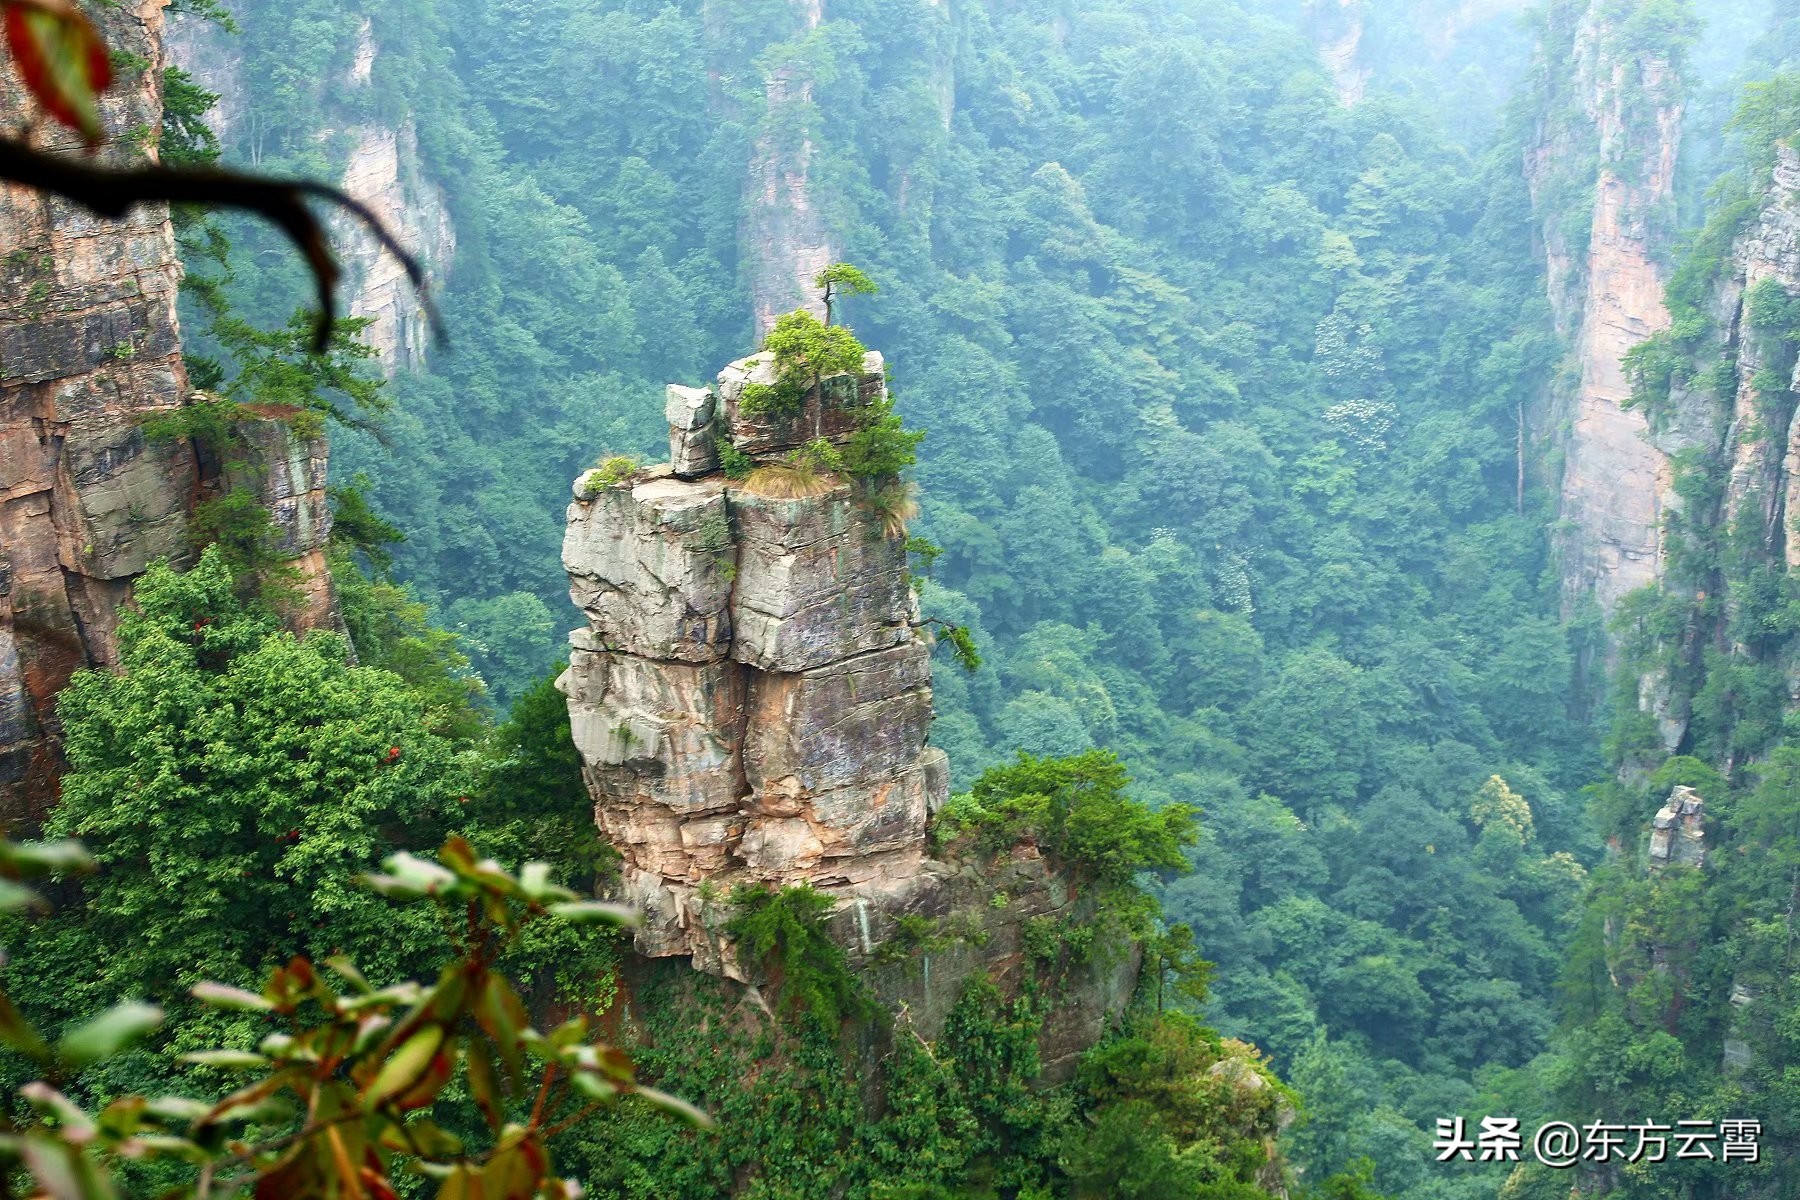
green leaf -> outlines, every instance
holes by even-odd
[[[38,1032],[23,1016],[4,993],[0,991],[0,1041],[35,1059],[43,1060],[48,1054],[48,1046]]]
[[[485,1041],[478,1037],[470,1037],[467,1048],[467,1080],[470,1094],[490,1128],[496,1131],[502,1126],[504,1115],[504,1099],[500,1083],[491,1054]]]
[[[52,842],[29,842],[10,845],[0,857],[27,876],[88,872],[94,868],[94,861],[82,843],[71,838]]]
[[[575,1089],[590,1099],[602,1101],[613,1100],[619,1093],[619,1087],[613,1082],[595,1074],[587,1072],[578,1072],[571,1078]]]
[[[659,1109],[677,1117],[697,1129],[715,1129],[715,1123],[704,1111],[687,1101],[653,1088],[637,1087],[634,1093]]]
[[[203,982],[190,989],[190,994],[210,1007],[239,1011],[272,1011],[276,1006],[262,996],[243,989],[212,982]]]
[[[163,1096],[150,1099],[147,1103],[146,1110],[150,1115],[166,1121],[192,1122],[206,1115],[212,1107],[205,1102],[194,1098],[177,1096]]]
[[[36,1111],[55,1120],[70,1139],[84,1139],[92,1136],[96,1130],[93,1119],[83,1110],[60,1092],[41,1081],[34,1081],[18,1089],[18,1094]]]
[[[128,1002],[116,1006],[63,1037],[56,1047],[57,1056],[72,1066],[80,1067],[111,1058],[162,1025],[165,1014],[161,1008],[134,1002]]]
[[[628,905],[595,901],[578,901],[552,904],[548,906],[548,912],[576,924],[605,924],[617,926],[636,926],[641,919],[636,909]]]
[[[221,1049],[186,1053],[179,1056],[178,1061],[195,1065],[231,1070],[238,1069],[254,1069],[271,1065],[271,1060],[263,1055],[247,1051]]]
[[[364,876],[364,882],[379,893],[397,899],[415,899],[433,895],[455,894],[458,876],[438,865],[406,852],[399,852],[384,859],[383,866],[389,874]]]
[[[0,911],[19,911],[31,906],[41,903],[41,897],[33,890],[10,880],[0,879]]]
[[[350,983],[355,990],[365,995],[373,993],[374,988],[346,954],[336,954],[324,960],[322,964]]]
[[[373,1106],[408,1089],[422,1077],[444,1041],[444,1027],[433,1024],[420,1028],[395,1050],[382,1066],[365,1093],[366,1102]]]

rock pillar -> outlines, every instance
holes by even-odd
[[[857,411],[886,397],[882,360],[872,353],[860,375],[827,380],[796,414],[758,421],[739,411],[744,387],[769,371],[765,355],[733,363],[714,389],[669,389],[672,462],[608,484],[593,470],[576,482],[563,551],[573,599],[588,621],[572,635],[571,665],[561,681],[600,827],[622,854],[625,897],[645,911],[637,945],[648,955],[694,955],[699,966],[736,970],[705,922],[705,901],[742,883],[810,884],[847,898],[876,898],[906,890],[923,868],[926,818],[946,797],[949,775],[943,755],[925,744],[932,714],[928,639],[919,631],[903,540],[860,506],[850,484],[824,475],[793,496],[768,494],[755,478],[736,482],[717,470],[720,439],[764,462],[816,438],[842,443],[858,428]]]

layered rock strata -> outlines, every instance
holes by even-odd
[[[1705,865],[1707,854],[1704,801],[1693,788],[1678,785],[1653,819],[1648,852],[1648,869],[1653,872],[1673,866],[1698,868]]]
[[[114,659],[113,618],[134,576],[155,558],[182,549],[194,471],[183,446],[147,440],[140,421],[177,405],[186,389],[173,306],[180,275],[167,208],[140,205],[123,221],[107,221],[24,188],[0,185],[0,820],[30,821],[53,799],[59,763],[53,698],[77,668]],[[146,0],[97,13],[113,49],[147,65],[121,81],[102,103],[103,125],[115,136],[133,128],[161,126],[161,1]],[[30,101],[7,59],[0,58],[0,122],[16,129],[30,116]],[[39,146],[72,155],[83,152],[71,134],[40,121]],[[124,165],[142,153],[111,142],[104,160]]]
[[[373,123],[358,124],[349,131],[355,140],[342,180],[343,190],[366,205],[424,265],[440,286],[455,256],[456,235],[444,190],[426,174],[413,121],[410,117],[395,126]],[[362,336],[389,377],[402,370],[419,370],[425,365],[432,336],[426,310],[399,261],[385,251],[361,223],[340,220],[336,228],[351,285],[350,315],[372,322]],[[352,92],[371,87],[379,51],[369,19],[361,23],[346,88]]]
[[[800,61],[776,64],[764,80],[765,112],[762,131],[756,139],[746,179],[743,243],[758,339],[768,332],[778,316],[802,305],[823,318],[823,300],[811,281],[836,258],[822,212],[815,198],[812,166],[817,150],[810,132],[792,136],[793,129],[806,127],[806,112],[814,107],[812,69]],[[794,0],[805,34],[817,30],[824,17],[824,0]]]
[[[608,486],[592,471],[577,482],[563,550],[573,599],[589,619],[572,637],[571,667],[561,680],[600,826],[624,857],[625,892],[646,914],[638,945],[648,955],[692,954],[703,967],[736,970],[706,919],[703,897],[743,882],[806,883],[850,897],[893,898],[922,873],[926,818],[948,794],[948,770],[942,753],[926,745],[932,715],[929,654],[906,573],[906,545],[856,502],[848,485],[826,480],[816,494],[790,498],[759,494],[716,471],[717,443],[725,437],[742,453],[767,459],[820,437],[842,442],[856,430],[858,410],[885,397],[884,363],[871,353],[860,375],[827,380],[794,415],[756,420],[740,411],[744,387],[767,374],[763,355],[730,365],[713,389],[669,389],[672,463]]]
[[[322,550],[328,530],[323,488],[324,442],[297,438],[278,418],[259,416],[242,423],[246,465],[230,471],[187,440],[148,437],[145,422],[173,413],[188,397],[175,305],[181,270],[167,207],[140,205],[121,221],[105,220],[27,189],[0,185],[0,822],[30,827],[54,800],[62,765],[54,699],[77,669],[116,662],[116,618],[137,576],[159,557],[180,561],[189,553],[188,520],[196,502],[242,485],[271,505],[301,572],[302,601],[293,619],[303,629],[336,620]],[[103,124],[111,136],[102,160],[123,165],[155,151],[128,131],[161,128],[162,0],[142,0],[95,11],[115,56],[134,64],[102,101]],[[0,123],[23,126],[30,102],[6,59],[0,64]],[[85,153],[73,138],[40,121],[40,146],[72,155]]]

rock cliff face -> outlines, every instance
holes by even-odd
[[[815,149],[806,118],[813,103],[811,78],[800,68],[786,65],[775,68],[764,82],[766,106],[764,132],[758,137],[747,177],[743,240],[758,341],[768,332],[779,315],[803,306],[824,317],[823,303],[810,281],[836,258],[822,215],[816,204],[810,175]],[[807,32],[815,31],[824,18],[824,0],[793,0]]]
[[[105,221],[24,189],[0,186],[0,820],[31,824],[54,799],[61,766],[54,698],[76,669],[116,661],[115,621],[135,579],[154,559],[188,554],[187,523],[193,504],[222,488],[244,484],[273,504],[303,573],[301,627],[334,620],[321,549],[329,525],[322,505],[323,444],[295,444],[283,423],[260,419],[245,423],[254,463],[229,480],[186,440],[156,441],[145,436],[144,421],[178,408],[188,393],[174,303],[181,272],[167,208],[141,206],[122,222]],[[103,103],[105,126],[114,139],[104,156],[121,163],[140,153],[124,132],[161,126],[162,0],[141,0],[98,13],[112,48],[147,65],[121,81]],[[20,124],[28,101],[9,68],[0,82],[0,121]],[[53,129],[43,131],[44,146],[73,154],[81,150]]]
[[[341,182],[345,191],[368,206],[409,250],[417,255],[440,286],[455,256],[456,234],[443,189],[424,172],[413,121],[409,118],[396,127],[375,123],[360,124],[349,131],[356,138]],[[389,376],[400,370],[416,370],[424,365],[430,341],[429,323],[418,297],[398,261],[385,253],[362,225],[344,221],[336,227],[351,288],[350,315],[373,320],[363,335]],[[370,87],[379,51],[369,20],[362,22],[347,87],[353,91]]]
[[[847,485],[793,500],[757,494],[713,471],[711,446],[721,432],[745,453],[768,456],[809,441],[816,429],[841,439],[854,429],[852,413],[885,394],[882,362],[871,354],[860,379],[831,380],[793,420],[760,423],[735,415],[745,383],[766,367],[761,357],[726,368],[715,391],[671,388],[668,407],[674,463],[608,486],[592,471],[578,480],[563,553],[575,601],[589,621],[576,635],[564,687],[601,827],[623,854],[627,892],[647,912],[638,947],[650,955],[693,954],[704,966],[735,970],[705,922],[700,888],[752,881],[782,885],[803,882],[865,896],[901,887],[919,874],[927,815],[947,794],[944,756],[925,745],[930,719],[929,645],[918,630],[902,543],[854,503]]]
[[[1365,31],[1364,0],[1310,0],[1307,9],[1308,24],[1322,63],[1330,74],[1340,102],[1348,108],[1358,103],[1365,97],[1370,72],[1361,60],[1360,51]]]
[[[1780,341],[1758,334],[1750,307],[1750,296],[1761,284],[1779,285],[1779,296],[1800,295],[1800,152],[1778,144],[1773,174],[1756,218],[1739,237],[1732,256],[1733,269],[1721,285],[1713,311],[1718,347],[1723,354],[1735,352],[1736,369],[1729,414],[1720,414],[1730,466],[1724,497],[1724,521],[1754,525],[1769,562],[1790,570],[1800,566],[1800,538],[1795,538],[1790,517],[1800,511],[1800,420],[1796,419],[1795,393],[1800,387],[1800,369],[1790,365]],[[1699,397],[1682,396],[1689,403],[1699,403]]]
[[[643,911],[637,947],[651,957],[690,956],[697,969],[742,979],[741,967],[723,931],[734,886],[811,884],[837,900],[834,932],[883,998],[927,1038],[936,1037],[964,979],[979,970],[1002,979],[1025,969],[1025,930],[1032,921],[1091,917],[1086,899],[1027,845],[990,870],[929,857],[925,827],[948,793],[948,762],[927,740],[932,715],[930,653],[907,576],[905,543],[858,505],[849,486],[825,480],[814,494],[784,499],[720,474],[717,447],[725,439],[739,452],[764,461],[819,437],[840,443],[856,430],[858,412],[885,397],[884,363],[870,353],[860,375],[829,378],[786,419],[753,419],[741,410],[746,384],[772,380],[768,355],[733,362],[708,389],[670,387],[667,402],[672,461],[609,484],[598,469],[576,481],[563,552],[573,599],[588,621],[571,636],[571,665],[561,680],[599,826],[623,856],[623,896]],[[1087,967],[1047,1026],[1044,1053],[1053,1073],[1067,1070],[1123,1003],[1137,975],[1136,957]],[[961,931],[932,952],[897,958],[887,950],[905,916]]]
[[[1617,38],[1621,13],[1603,0],[1552,4],[1546,11],[1545,61],[1539,67],[1543,120],[1525,169],[1541,219],[1550,297],[1559,328],[1574,347],[1565,389],[1550,403],[1550,428],[1562,454],[1561,511],[1567,532],[1559,544],[1566,608],[1590,594],[1609,615],[1626,593],[1660,578],[1664,563],[1663,514],[1675,502],[1669,456],[1697,438],[1693,424],[1679,419],[1652,432],[1643,413],[1623,407],[1631,392],[1621,361],[1628,350],[1669,324],[1658,257],[1670,219],[1683,104],[1680,72],[1666,56],[1623,48]],[[1577,69],[1571,75],[1549,56],[1569,52]],[[1578,217],[1591,194],[1591,220]]]
[[[1648,869],[1653,872],[1673,866],[1698,868],[1705,865],[1707,850],[1704,801],[1692,787],[1678,786],[1673,791],[1665,804],[1654,817],[1648,851]]]
[[[1788,707],[1800,707],[1800,654],[1761,635],[1755,647],[1741,642],[1757,625],[1741,619],[1746,603],[1753,603],[1749,576],[1779,577],[1800,567],[1800,537],[1795,536],[1794,517],[1800,503],[1800,365],[1787,335],[1793,318],[1782,312],[1800,292],[1800,152],[1777,146],[1773,170],[1756,211],[1739,229],[1703,313],[1705,334],[1675,347],[1682,357],[1665,401],[1656,406],[1660,440],[1702,450],[1699,461],[1716,484],[1705,507],[1682,515],[1695,532],[1727,531],[1734,550],[1731,577],[1706,585],[1719,601],[1719,621],[1694,621],[1672,652],[1676,672],[1690,678],[1686,688],[1672,688],[1666,672],[1645,674],[1640,687],[1640,708],[1656,717],[1664,750],[1673,754],[1683,745],[1689,725],[1692,680],[1703,674],[1707,647],[1749,659],[1776,662],[1785,670]],[[1738,764],[1733,752],[1719,764],[1728,771]],[[1760,295],[1774,310],[1758,311]]]
[[[369,207],[400,242],[417,256],[440,288],[455,258],[456,233],[444,191],[425,169],[411,118],[396,124],[362,120],[345,130],[350,147],[340,186]],[[428,319],[399,262],[385,253],[361,223],[336,216],[331,227],[345,273],[348,315],[373,321],[362,335],[386,375],[423,368],[432,342]],[[241,57],[231,38],[211,22],[191,14],[178,14],[170,21],[169,58],[219,97],[207,119],[227,146],[241,132],[248,107]],[[370,20],[359,25],[348,72],[330,83],[351,97],[372,88],[380,52]],[[320,130],[320,139],[333,137],[335,130]]]
[[[167,210],[140,207],[123,223],[106,222],[23,189],[0,185],[0,489],[0,791],[0,817],[14,820],[39,814],[54,794],[57,737],[52,699],[76,668],[113,658],[113,617],[133,578],[152,559],[182,547],[192,471],[180,447],[147,442],[138,419],[174,407],[186,390],[173,307],[179,272]],[[115,49],[146,59],[150,66],[115,89],[102,106],[108,131],[160,126],[160,1],[102,11],[103,30]],[[8,63],[0,80],[0,119],[16,128],[30,104]],[[81,151],[61,130],[45,129],[41,144],[74,154]],[[110,162],[128,161],[133,152],[116,147],[105,152]]]

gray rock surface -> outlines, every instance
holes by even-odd
[[[665,412],[669,427],[671,466],[674,473],[681,478],[698,478],[716,471],[719,465],[715,424],[716,399],[712,390],[668,385]]]
[[[1649,870],[1656,871],[1671,866],[1700,867],[1705,865],[1707,851],[1704,800],[1692,787],[1677,786],[1653,820],[1649,851]]]
[[[676,462],[603,487],[591,471],[575,483],[563,548],[573,600],[588,619],[571,637],[571,664],[560,680],[599,826],[623,856],[622,894],[647,912],[636,941],[647,955],[692,955],[702,968],[733,975],[738,969],[716,919],[717,899],[739,883],[814,884],[850,901],[903,893],[925,868],[926,821],[948,793],[947,760],[925,745],[931,719],[930,646],[916,626],[903,542],[857,506],[847,484],[810,498],[778,499],[753,494],[703,465],[699,454],[766,359],[748,359],[727,368],[719,390],[669,387],[665,407]],[[882,362],[872,354],[863,375],[832,380],[804,418],[847,436],[856,407],[884,394]],[[815,436],[797,420],[779,428],[731,430],[765,455]]]
[[[735,658],[765,671],[795,672],[826,664],[849,655],[914,641],[904,540],[885,536],[879,522],[856,506],[847,486],[817,498],[779,499],[735,493],[733,507],[739,541],[738,576],[732,599],[732,619],[737,632],[731,652]]]
[[[653,478],[635,485],[605,487],[570,504],[563,554],[573,602],[587,614],[590,629],[601,643],[641,657],[688,662],[714,662],[726,657],[733,625],[730,607],[732,565],[736,559],[724,489],[720,480],[687,481],[671,478]]]

